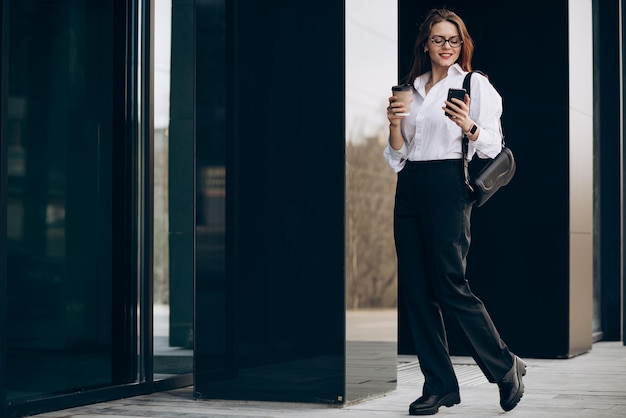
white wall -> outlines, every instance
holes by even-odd
[[[570,244],[570,354],[577,354],[588,350],[592,343],[593,265],[593,51],[592,0],[569,0],[569,147],[570,171],[569,169]],[[555,76],[548,73],[544,76]],[[543,70],[549,71],[549,66]]]

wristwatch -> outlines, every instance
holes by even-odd
[[[477,129],[478,128],[476,124],[473,124],[469,131],[466,131],[465,134],[469,134],[472,135],[476,133]]]

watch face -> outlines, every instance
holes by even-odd
[[[470,134],[474,134],[475,133],[477,129],[477,125],[475,123],[470,130]]]

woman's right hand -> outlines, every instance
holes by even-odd
[[[396,96],[392,96],[388,98],[389,102],[389,106],[387,108],[387,117],[390,123],[390,127],[399,127],[402,119],[403,119],[407,116],[397,116],[398,113],[402,114],[404,113],[408,113],[409,110],[405,108],[404,102],[398,101]]]

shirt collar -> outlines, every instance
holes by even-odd
[[[465,73],[461,67],[457,62],[450,67],[448,71],[448,75],[450,75],[450,71],[452,70],[455,71],[460,74],[464,74]]]
[[[428,71],[415,79],[414,84],[414,88],[418,91],[425,88],[425,84],[427,83],[431,76],[431,71]],[[455,72],[461,75],[465,73],[459,64],[456,63],[449,67],[448,71],[448,75],[450,75],[451,71]]]

